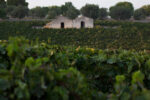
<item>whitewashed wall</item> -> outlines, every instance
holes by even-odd
[[[76,28],[81,28],[81,22],[83,21],[85,24],[85,28],[93,28],[94,27],[94,23],[93,19],[82,16],[77,17],[74,21],[73,19],[73,27]]]
[[[64,25],[64,28],[72,28],[73,26],[73,21],[69,19],[66,17],[62,16],[58,16],[58,17],[49,23],[47,24],[48,28],[61,28],[61,24],[63,21]]]
[[[94,23],[93,19],[87,17],[81,16],[77,17],[76,19],[72,20],[66,17],[62,16],[57,16],[59,17],[55,17],[57,18],[53,20],[45,26],[43,27],[48,28],[57,28],[55,29],[59,28],[57,29],[61,28],[61,23],[63,22],[65,27],[63,28],[79,28],[77,29],[81,28],[81,22],[83,21],[85,24],[85,28],[93,28],[94,27]]]

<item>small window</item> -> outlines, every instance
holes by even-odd
[[[65,27],[64,22],[61,22],[61,28],[64,28]]]
[[[81,21],[81,28],[85,28],[85,22],[83,21]]]

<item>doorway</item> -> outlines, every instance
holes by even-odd
[[[81,21],[81,28],[85,28],[85,22],[83,21]]]
[[[64,22],[61,22],[61,28],[64,28],[65,26]]]

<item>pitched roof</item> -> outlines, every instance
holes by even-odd
[[[84,19],[82,18],[86,19],[90,19],[92,20],[94,19],[81,15],[79,15],[76,19],[75,17],[75,21],[77,19]]]

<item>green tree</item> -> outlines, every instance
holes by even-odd
[[[72,19],[76,18],[80,13],[80,11],[74,7],[72,3],[70,2],[66,2],[64,6],[63,4],[61,7],[62,15],[66,16]]]
[[[133,12],[134,12],[134,8],[132,3],[128,2],[120,2],[115,5],[117,6],[122,6],[128,8]]]
[[[49,8],[48,16],[47,17],[48,19],[52,19],[55,18],[55,17],[60,15],[61,13],[62,15],[61,9],[62,8],[57,6],[53,6]]]
[[[114,6],[110,7],[109,11],[110,9],[110,16],[115,19],[120,20],[125,20],[131,18],[131,16],[133,16],[134,9],[132,3],[128,2],[120,2],[118,3]]]
[[[33,17],[40,18],[45,18],[48,13],[49,9],[48,7],[35,7],[37,8],[33,8],[29,11],[29,15]]]
[[[145,19],[146,15],[145,12],[146,11],[142,8],[135,10],[134,15],[134,19],[139,20]]]
[[[6,18],[6,13],[5,9],[0,8],[0,18],[3,18],[1,19]]]
[[[150,5],[146,5],[142,7],[145,11],[146,16],[150,16]]]
[[[5,0],[0,0],[0,9],[3,8],[7,7],[6,6],[6,4]]]
[[[7,0],[7,5],[19,6],[20,5],[24,6],[28,6],[28,2],[27,4],[26,0]]]
[[[99,16],[99,6],[98,5],[90,4],[86,4],[85,6],[81,8],[81,14],[88,17],[95,19],[97,19]]]
[[[73,7],[71,7],[64,15],[72,19],[75,19],[80,13],[81,12],[77,9]]]
[[[61,9],[63,16],[71,7],[72,9],[73,5],[71,2],[66,2],[64,6],[63,4],[61,7]]]
[[[105,19],[108,15],[107,9],[105,8],[100,8],[99,11],[99,17],[97,18],[101,19]]]
[[[28,15],[28,8],[23,6],[19,6],[17,7],[12,11],[11,16],[14,18],[23,18]]]
[[[3,18],[1,19],[6,18],[6,14],[7,16],[6,11],[5,7],[6,9],[6,4],[5,0],[0,0],[0,18]]]
[[[7,6],[6,10],[7,14],[7,15],[11,17],[12,12],[15,10],[16,6]]]

